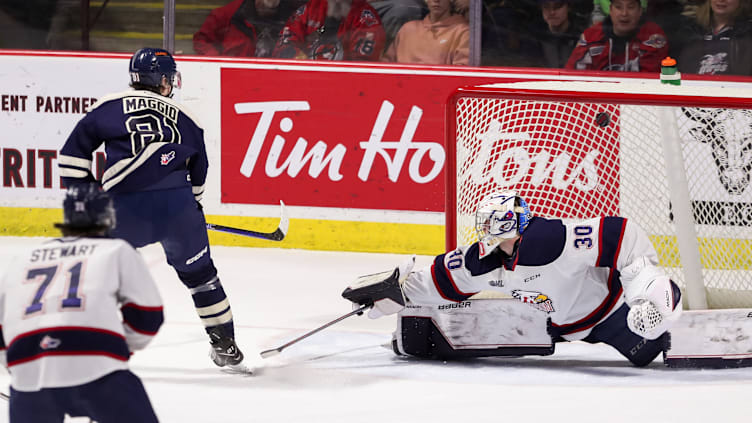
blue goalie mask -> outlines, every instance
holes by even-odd
[[[177,65],[170,53],[166,50],[157,48],[142,48],[134,53],[130,61],[129,70],[131,81],[131,85],[138,84],[159,89],[163,76],[174,89],[181,89],[181,78],[180,74],[177,70]]]
[[[475,215],[475,227],[479,241],[479,252],[480,258],[487,256],[505,239],[512,239],[523,234],[529,223],[531,215],[528,205],[515,191],[501,191],[490,194],[480,202]]]
[[[67,188],[66,194],[63,204],[64,223],[56,226],[82,230],[93,229],[111,230],[115,225],[115,214],[111,199],[108,193],[104,191],[99,183],[94,182],[79,184]]]

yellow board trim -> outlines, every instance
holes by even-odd
[[[53,223],[62,222],[62,209],[28,208],[0,207],[0,236],[55,237],[60,235],[60,231],[53,227]]]
[[[717,270],[752,270],[752,240],[746,239],[718,238],[699,238],[698,242],[703,268]],[[667,267],[680,267],[681,262],[675,236],[659,236],[651,235],[650,238],[658,254],[661,265]]]
[[[314,219],[291,219],[288,234],[281,243],[215,231],[208,231],[211,245],[306,249],[313,250],[435,255],[445,252],[444,225],[341,221]],[[59,231],[53,227],[53,223],[62,221],[61,209],[0,207],[0,236],[52,237],[59,236]],[[752,240],[723,238],[699,238],[699,245],[704,268],[720,270],[752,270]],[[220,225],[270,232],[276,228],[280,218],[273,218],[207,215],[207,221]],[[658,254],[661,266],[680,267],[680,259],[675,237],[650,235],[650,238]]]
[[[215,231],[209,231],[210,245],[253,247],[288,248],[318,250],[430,255],[444,253],[444,226],[440,225],[339,221],[312,219],[291,219],[288,233],[284,240],[279,242],[258,239]],[[53,223],[62,221],[62,212],[58,209],[0,207],[0,236],[52,237],[59,236],[59,231],[53,227]],[[251,229],[255,231],[270,232],[278,226],[279,218],[248,217],[207,215],[207,221],[219,225]]]
[[[210,244],[255,247],[272,247],[335,251],[348,251],[432,255],[444,253],[444,225],[404,224],[371,222],[335,221],[315,219],[291,219],[288,234],[282,242],[268,241],[209,230]],[[272,232],[278,223],[279,218],[238,217],[231,216],[207,216],[207,221],[217,224],[266,232]]]

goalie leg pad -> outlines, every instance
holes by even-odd
[[[538,355],[549,355],[554,353],[554,343],[549,333],[550,322],[545,313],[512,299],[499,299],[495,300],[469,300],[464,302],[434,306],[420,306],[410,305],[399,313],[397,328],[394,335],[393,346],[395,353],[423,358],[447,360],[474,357]]]
[[[664,354],[664,363],[670,368],[729,368],[752,367],[752,309],[728,309],[726,310],[707,310],[685,311],[680,318],[669,331],[670,337],[670,342]]]

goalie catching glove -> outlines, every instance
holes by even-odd
[[[395,269],[370,275],[361,276],[351,285],[344,290],[342,294],[343,298],[353,302],[355,307],[372,304],[373,308],[368,314],[369,318],[373,319],[398,312],[404,308],[406,300],[401,286],[407,278],[415,263],[415,256],[412,256]]]
[[[650,340],[656,339],[669,329],[674,322],[680,317],[682,309],[681,298],[681,293],[677,285],[672,281],[658,268],[644,258],[640,259],[621,270],[621,275],[626,301],[630,308],[627,318],[627,325],[631,331]]]

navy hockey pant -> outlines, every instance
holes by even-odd
[[[648,340],[632,332],[627,325],[627,316],[629,309],[628,305],[624,304],[604,321],[595,326],[591,332],[583,341],[590,343],[596,343],[603,342],[613,347],[617,350],[633,364],[640,367],[648,365],[662,352],[665,346],[665,334],[655,340]]]
[[[139,378],[127,369],[113,372],[86,384],[62,388],[47,388],[32,392],[17,391],[11,388],[9,407],[10,423],[34,423],[38,422],[53,423],[63,423],[65,414],[73,417],[86,416],[99,423],[149,423],[158,421],[146,392]]]
[[[234,337],[231,311],[226,295],[217,276],[217,272],[211,257],[205,219],[203,212],[194,198],[190,186],[172,189],[121,193],[113,193],[113,202],[116,213],[116,226],[112,232],[112,236],[126,240],[136,249],[158,241],[162,245],[167,261],[176,271],[181,281],[190,289],[196,309],[208,332],[212,327],[220,326],[227,336]]]

